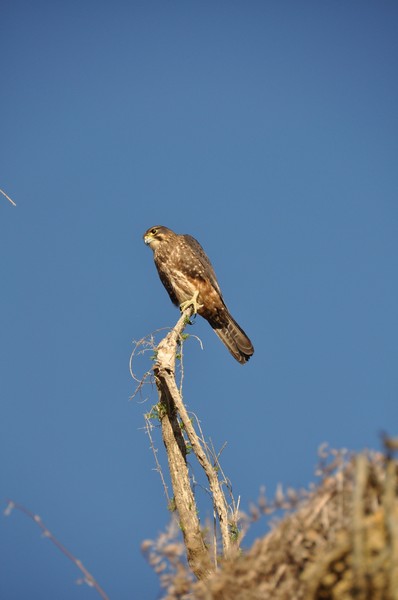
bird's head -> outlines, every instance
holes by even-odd
[[[170,235],[174,235],[171,230],[164,226],[157,225],[150,228],[144,233],[143,237],[145,244],[149,245],[153,251],[160,245],[159,244],[169,239]]]

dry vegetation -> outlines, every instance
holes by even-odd
[[[254,520],[281,507],[287,511],[284,517],[274,522],[269,533],[254,543],[251,549],[224,560],[220,568],[206,580],[194,581],[184,561],[184,546],[178,539],[178,531],[172,527],[155,542],[144,542],[143,547],[151,563],[160,576],[165,598],[169,600],[185,599],[208,600],[298,600],[346,600],[354,598],[360,600],[396,600],[398,596],[398,532],[397,463],[390,454],[364,453],[353,456],[338,451],[323,455],[319,471],[321,482],[308,491],[295,494],[291,489],[285,497],[280,489],[275,500],[269,504],[263,496],[251,511],[251,517],[242,515],[244,520]]]

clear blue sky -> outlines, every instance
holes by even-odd
[[[33,2],[5,0],[0,13],[1,107],[0,185],[17,203],[16,209],[0,197],[1,290],[1,406],[0,421],[1,497],[10,497],[34,511],[97,578],[112,600],[156,599],[158,582],[140,553],[140,542],[166,528],[169,517],[146,434],[143,415],[157,399],[149,388],[147,402],[128,401],[135,388],[127,366],[134,342],[157,328],[174,325],[178,315],[158,279],[150,250],[143,245],[142,234],[151,225],[160,224],[197,237],[211,258],[230,310],[252,339],[257,352],[244,368],[233,360],[205,321],[198,318],[192,331],[203,340],[203,352],[193,340],[185,347],[185,401],[201,420],[203,430],[218,449],[227,441],[222,463],[245,510],[264,483],[272,495],[278,482],[299,488],[314,480],[317,447],[323,442],[352,449],[379,447],[379,430],[397,434],[398,266],[398,6],[395,1],[143,2]],[[62,600],[96,598],[93,589],[75,586],[76,571],[21,513],[0,520],[0,596],[9,600],[31,597]],[[264,521],[253,528],[251,540],[266,530]],[[149,369],[149,359],[138,368]]]

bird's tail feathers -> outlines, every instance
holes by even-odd
[[[254,353],[254,348],[250,340],[246,334],[233,318],[228,311],[226,311],[224,321],[222,325],[218,324],[216,326],[212,325],[215,332],[235,359],[242,364],[246,363]]]

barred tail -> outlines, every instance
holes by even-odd
[[[222,326],[215,326],[210,322],[215,332],[227,348],[232,355],[239,363],[244,364],[250,359],[254,352],[254,348],[249,338],[232,317],[227,310],[225,311],[223,320],[224,322]]]

